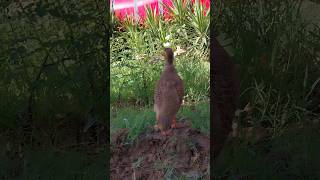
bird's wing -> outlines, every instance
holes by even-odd
[[[179,98],[180,104],[182,103],[184,95],[184,87],[182,79],[178,76],[177,77],[176,84],[176,88]]]
[[[157,105],[159,107],[161,104],[161,92],[162,94],[161,86],[162,88],[161,84],[161,80],[159,80],[156,85],[156,87],[154,93],[154,107],[155,109]],[[156,112],[156,109],[155,110]]]

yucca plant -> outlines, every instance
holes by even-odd
[[[170,6],[166,4],[163,3],[163,7],[165,7],[168,11],[170,15],[171,16],[173,17],[175,21],[177,21],[180,25],[187,24],[188,20],[188,13],[190,10],[190,1],[188,0],[187,1],[183,0],[173,0],[172,2],[172,6]]]
[[[144,45],[142,36],[143,36],[139,31],[139,26],[137,22],[133,19],[133,17],[127,15],[123,23],[125,30],[126,28],[126,33],[128,37],[127,39],[130,46],[135,52],[137,55],[141,50],[143,45]]]
[[[205,9],[203,4],[199,3],[199,0],[197,0],[193,5],[193,12],[191,11],[190,10],[188,14],[190,18],[191,19],[190,24],[196,31],[200,36],[207,36],[210,24],[210,7],[205,13]]]
[[[156,10],[157,9],[152,9],[151,6],[145,7],[146,9],[146,14],[145,25],[149,28],[153,35],[153,36],[157,37],[163,44],[166,40],[165,38],[167,35],[168,28],[163,24],[165,23],[162,17],[157,15]]]
[[[145,24],[146,26],[152,30],[156,30],[158,28],[159,22],[160,17],[157,14],[156,9],[151,9],[153,8],[149,5],[150,6],[145,6],[146,13]]]
[[[136,32],[138,28],[137,24],[134,20],[133,17],[132,17],[128,15],[127,14],[123,22],[123,25],[127,32],[132,33],[132,32]]]
[[[193,12],[191,11],[189,11],[188,15],[190,19],[190,21],[189,25],[195,30],[198,35],[199,36],[195,38],[194,44],[200,44],[200,46],[201,48],[208,47],[209,42],[209,38],[208,33],[209,35],[210,19],[210,8],[209,8],[206,13],[205,10],[204,5],[199,2],[199,0],[196,0],[194,4],[193,5]]]

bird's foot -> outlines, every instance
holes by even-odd
[[[171,128],[176,129],[182,128],[186,126],[180,123],[175,122],[171,124]]]
[[[162,136],[171,136],[172,135],[172,131],[170,128],[169,130],[163,131],[161,133]]]
[[[154,129],[155,131],[159,131],[160,129],[160,128],[157,123],[155,126],[154,124]]]

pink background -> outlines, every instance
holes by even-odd
[[[134,13],[134,0],[115,0],[114,3],[114,8],[115,16],[116,16],[121,20],[123,20],[125,18],[126,14],[131,15],[135,14]],[[156,10],[156,13],[159,14],[158,4],[158,0],[139,0],[137,1],[138,13],[142,20],[145,18],[146,14],[145,9],[145,5],[151,5],[151,8]],[[210,6],[210,0],[200,0],[201,3],[205,5],[205,6],[207,10]],[[171,6],[172,4],[171,0],[163,0],[162,2],[167,5]],[[169,18],[168,14],[165,8],[163,8],[164,10],[164,14],[165,18]],[[196,0],[192,0],[193,4],[195,1]],[[112,3],[112,0],[109,1]]]

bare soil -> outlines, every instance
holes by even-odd
[[[172,135],[167,137],[161,136],[159,132],[153,131],[140,135],[132,144],[126,144],[126,137],[128,133],[128,129],[121,129],[112,135],[111,144],[111,179],[116,180],[137,179],[163,179],[171,177],[184,177],[190,179],[209,179],[210,159],[210,140],[209,136],[191,128],[185,123],[186,127],[172,130]]]

